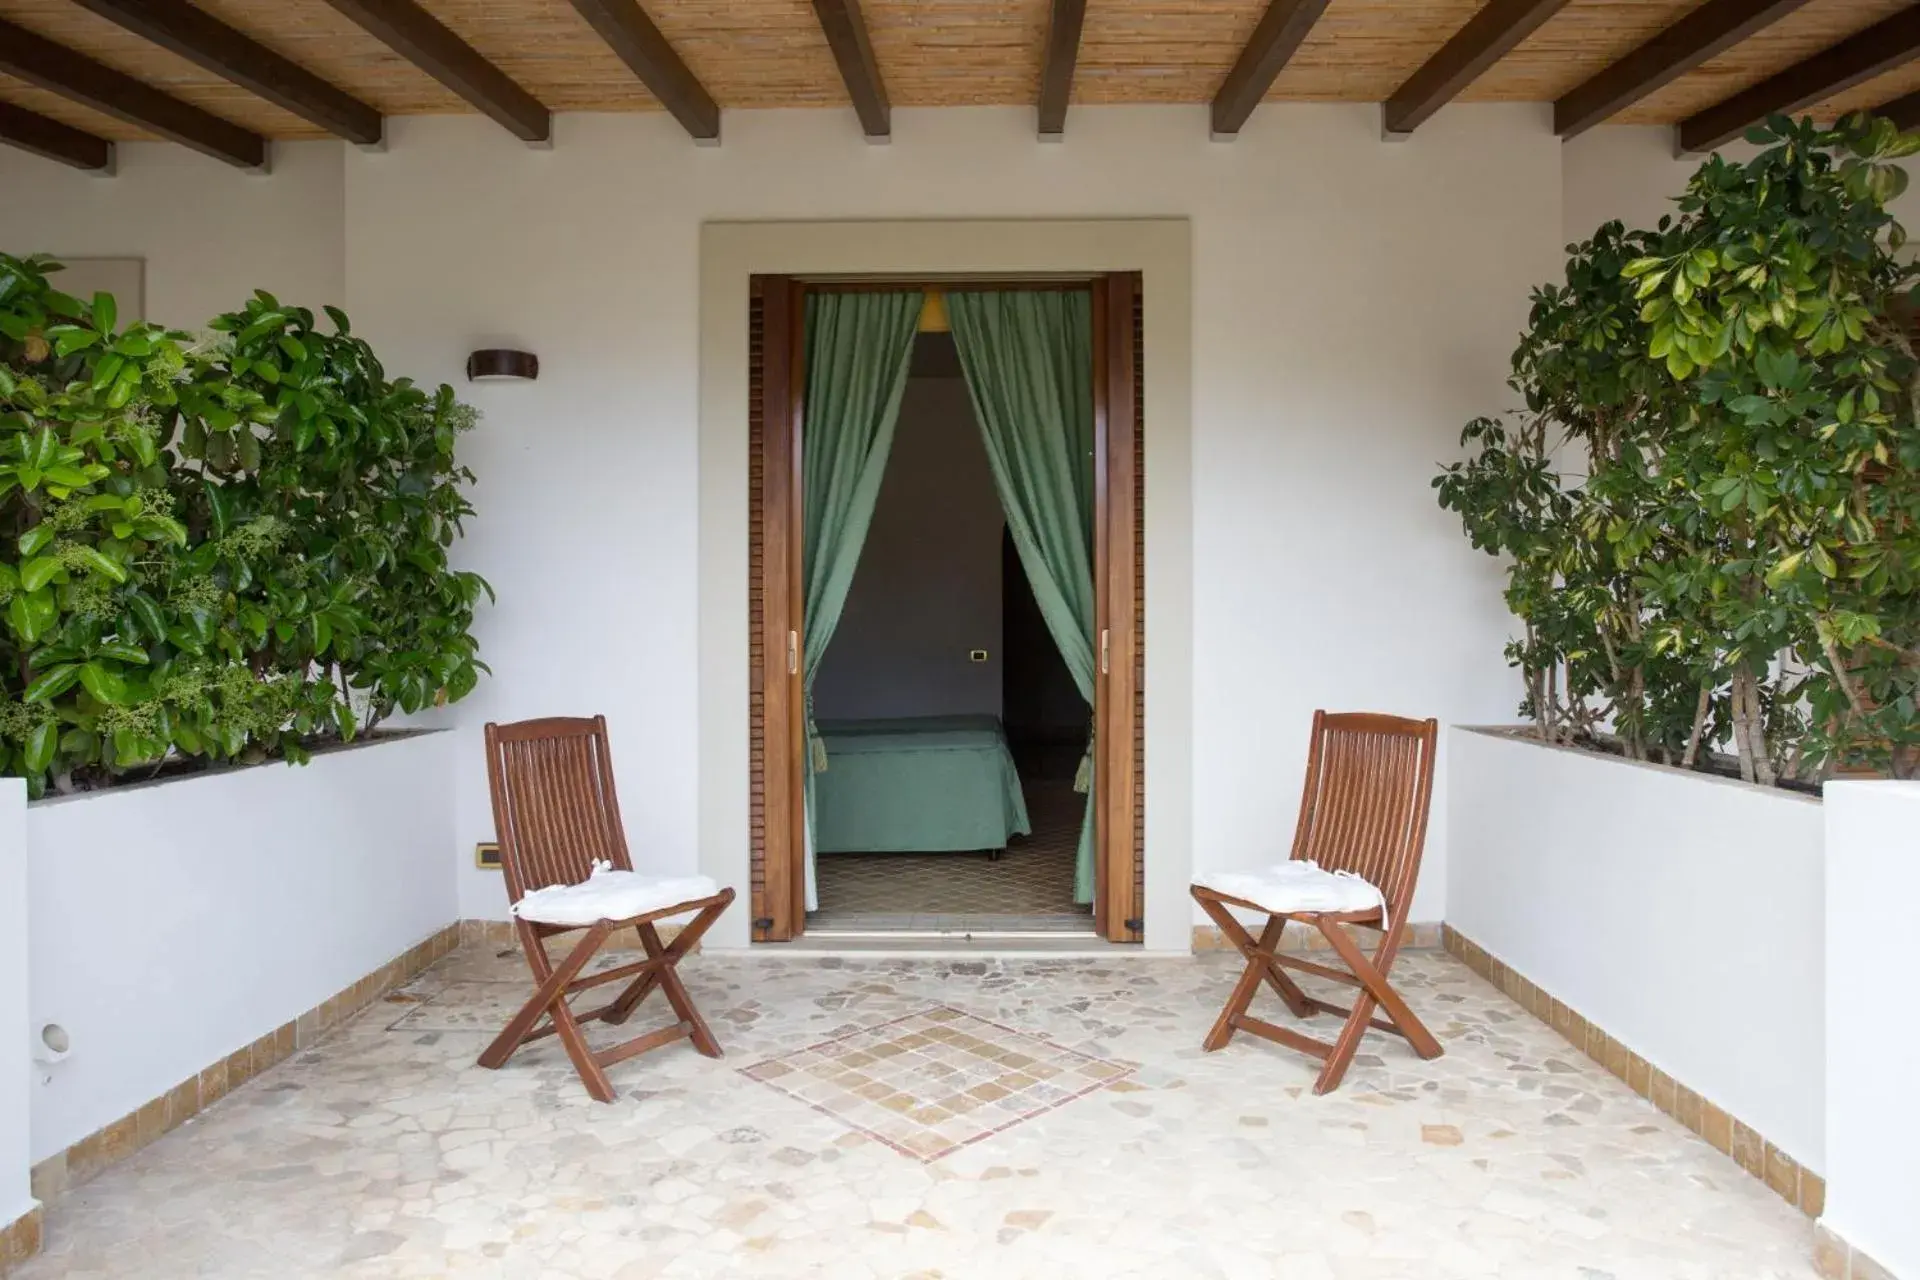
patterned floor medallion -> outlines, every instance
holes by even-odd
[[[906,1155],[931,1162],[1128,1077],[1134,1065],[1091,1057],[946,1006],[935,1006],[744,1068],[742,1073],[791,1096]]]

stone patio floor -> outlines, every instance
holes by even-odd
[[[1198,1047],[1236,972],[1235,958],[980,961],[696,955],[684,973],[728,1054],[716,1063],[679,1044],[612,1068],[618,1102],[590,1103],[552,1038],[525,1049],[501,1072],[478,1069],[473,1059],[530,988],[519,957],[469,946],[324,1041],[232,1094],[199,1118],[49,1206],[47,1252],[20,1271],[22,1280],[56,1277],[746,1277],[1141,1278],[1676,1280],[1812,1276],[1810,1222],[1443,953],[1407,953],[1396,971],[1402,990],[1448,1048],[1443,1059],[1422,1063],[1396,1037],[1372,1036],[1336,1095],[1312,1096],[1313,1063],[1249,1036],[1210,1056]],[[628,1028],[664,1015],[655,996]],[[1286,1016],[1268,993],[1264,1016]]]

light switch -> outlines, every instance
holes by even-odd
[[[970,651],[969,657],[971,662],[976,663],[986,663],[989,659],[988,651],[981,649],[975,649]]]

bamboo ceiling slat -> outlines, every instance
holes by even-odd
[[[0,73],[0,99],[100,137],[112,140],[151,140],[154,136],[146,131],[9,76]]]
[[[1090,0],[1084,20],[1080,53],[1072,88],[1075,103],[1204,103],[1214,96],[1266,7],[1267,0]]]
[[[540,0],[503,3],[499,0],[419,0],[419,4],[552,111],[586,110],[623,111],[659,109],[658,103],[614,52],[566,0]]]
[[[1461,95],[1463,101],[1554,101],[1675,23],[1705,0],[1573,0]]]
[[[464,101],[322,0],[193,0],[199,7],[387,114],[462,114],[473,110]]]
[[[1821,118],[1837,117],[1851,111],[1874,108],[1909,93],[1920,91],[1920,61],[1876,78],[1847,92],[1834,96],[1813,109],[1814,114]]]
[[[1680,121],[1824,49],[1906,7],[1911,0],[1811,0],[1805,6],[1617,116],[1617,123],[1670,123]]]
[[[1036,95],[1051,0],[863,0],[870,37],[890,99],[900,106],[1032,104]],[[1076,103],[1206,103],[1215,94],[1266,6],[1266,0],[1089,0],[1073,96]],[[809,0],[643,0],[644,7],[685,62],[723,108],[845,106],[847,95]],[[566,0],[420,0],[424,7],[553,110],[633,111],[659,106]],[[1484,0],[1334,0],[1271,89],[1269,100],[1383,101],[1472,17]],[[469,113],[466,103],[320,0],[194,0],[212,14],[390,115]],[[1463,101],[1552,101],[1682,16],[1700,0],[1573,0],[1460,96]],[[275,137],[318,137],[320,130],[65,0],[0,0],[1,15],[235,122]],[[1911,0],[1812,0],[1802,9],[1615,117],[1622,123],[1672,123],[1872,24]],[[139,138],[141,132],[21,83],[0,80],[0,97],[109,138]],[[1880,103],[1920,86],[1920,64],[1822,103],[1822,114]]]
[[[1014,105],[1035,103],[1049,19],[1050,0],[862,0],[873,50],[890,99],[895,106],[948,105]]]
[[[0,16],[5,18],[235,124],[274,137],[298,138],[326,136],[324,131],[302,119],[94,14],[67,0],[0,0]]]
[[[644,8],[696,77],[723,108],[753,108],[846,106],[849,98],[810,0],[646,0]]]
[[[1483,7],[1481,0],[1334,0],[1272,87],[1266,100],[1384,101]]]

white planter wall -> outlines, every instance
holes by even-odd
[[[1665,1072],[1759,1132],[1808,1169],[1825,1172],[1825,985],[1822,803],[1814,799],[1457,727],[1450,731],[1448,922]]]
[[[30,1018],[29,1009],[26,815],[24,780],[0,777],[0,1044],[7,1047],[0,1054],[0,1230],[24,1216],[34,1206],[29,1185],[30,1112],[28,1087]]]
[[[1832,783],[1827,789],[1826,937],[1826,1116],[1827,1196],[1823,1224],[1898,1277],[1920,1277],[1920,1110],[1914,1085],[1920,1056],[1920,1027],[1911,1010],[1913,953],[1907,913],[1920,898],[1920,784],[1881,782]]]
[[[45,1159],[341,991],[456,919],[456,887],[447,867],[453,840],[453,734],[423,735],[323,754],[302,768],[275,764],[33,804],[26,811],[31,1034],[57,1022],[70,1036],[70,1056],[52,1065],[36,1064],[30,1087],[33,1161]],[[0,920],[0,945],[17,935]],[[0,875],[8,857],[0,841]]]

